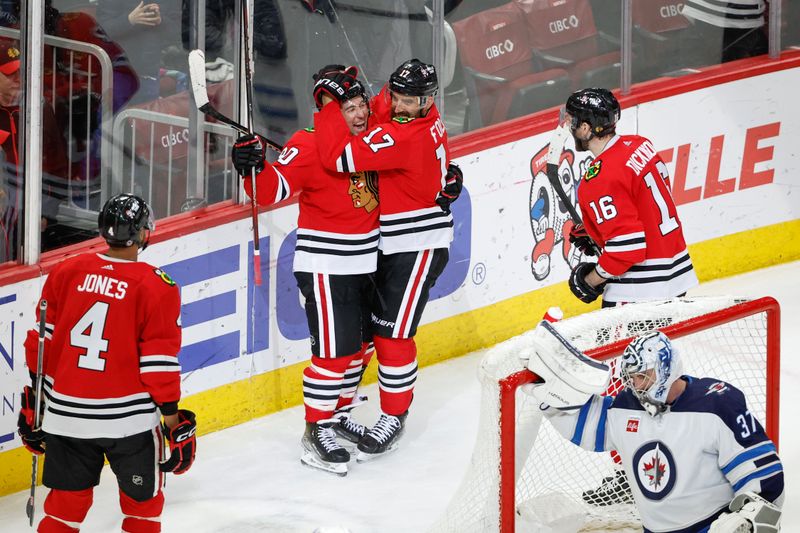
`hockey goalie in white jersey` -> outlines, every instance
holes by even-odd
[[[783,468],[774,444],[766,435],[762,426],[748,409],[743,393],[730,384],[713,378],[699,378],[683,375],[680,356],[666,335],[657,330],[636,338],[626,349],[621,359],[625,390],[615,397],[603,397],[586,391],[602,391],[607,367],[587,359],[548,323],[541,326],[558,342],[548,342],[547,354],[535,349],[528,367],[546,382],[530,388],[550,422],[567,439],[589,451],[617,450],[622,459],[642,521],[645,533],[774,533],[779,531],[784,488]]]

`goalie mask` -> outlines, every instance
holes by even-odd
[[[672,345],[668,337],[660,331],[654,331],[637,338],[627,346],[622,356],[621,365],[622,378],[625,386],[630,389],[648,413],[652,416],[656,416],[666,411],[668,407],[666,402],[671,386],[682,374],[682,364],[677,351]]]

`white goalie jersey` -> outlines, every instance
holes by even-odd
[[[743,393],[731,385],[712,378],[682,377],[688,382],[686,389],[666,413],[654,418],[646,413],[638,400],[626,389],[615,398],[594,396],[580,408],[565,412],[547,408],[545,413],[552,424],[566,439],[590,451],[618,450],[646,532],[702,532],[728,505],[734,496],[750,490],[780,507],[783,497],[784,480],[783,469],[774,444],[766,435],[759,421],[749,412]]]

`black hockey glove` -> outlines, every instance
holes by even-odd
[[[593,287],[586,282],[586,277],[591,270],[595,268],[595,263],[584,262],[579,264],[572,272],[569,281],[569,287],[573,294],[579,299],[585,303],[592,303],[602,294],[605,283],[603,283],[597,287]]]
[[[29,386],[25,386],[21,394],[21,409],[18,421],[18,432],[24,445],[27,450],[36,455],[40,455],[45,453],[44,433],[41,429],[34,429],[35,396],[33,389]]]
[[[231,154],[233,165],[239,175],[245,177],[250,175],[253,168],[258,175],[264,168],[264,145],[258,136],[251,134],[247,134],[239,137],[233,146]]]
[[[313,81],[316,82],[321,78],[331,74],[344,72],[356,78],[358,74],[358,70],[356,66],[352,66],[346,67],[345,65],[337,64],[330,64],[323,67],[316,72],[312,77]]]
[[[359,83],[351,73],[352,71],[344,70],[346,71],[331,72],[324,75],[317,80],[314,86],[313,93],[314,100],[318,109],[321,109],[323,105],[322,97],[326,95],[332,98],[340,104],[348,100],[348,95],[352,87]]]
[[[573,244],[580,252],[586,255],[595,256],[596,243],[593,240],[588,234],[583,224],[575,224],[570,231],[569,236],[569,242]]]
[[[459,166],[451,162],[448,166],[448,171],[445,180],[445,185],[442,190],[438,193],[435,200],[445,213],[450,213],[450,206],[459,196],[463,187],[463,174]]]
[[[177,475],[184,473],[190,468],[195,458],[196,448],[196,426],[195,415],[192,411],[181,409],[178,412],[178,423],[174,428],[170,429],[163,425],[162,428],[170,449],[171,456],[159,465],[162,472],[171,472]]]

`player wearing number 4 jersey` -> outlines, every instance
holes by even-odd
[[[32,387],[25,387],[18,426],[24,445],[34,453],[45,453],[43,484],[51,489],[44,503],[45,516],[37,527],[40,532],[78,531],[92,503],[93,487],[98,484],[105,458],[118,478],[123,531],[160,532],[160,515],[165,501],[162,491],[164,472],[184,473],[191,466],[195,451],[195,414],[177,407],[181,394],[178,354],[181,344],[179,289],[165,272],[144,262],[137,262],[138,252],[146,247],[153,224],[150,208],[140,197],[124,194],[110,198],[99,214],[99,231],[110,246],[104,254],[88,253],[62,261],[48,276],[41,295],[48,302],[43,367],[45,405],[42,428],[33,428],[35,398]],[[28,369],[37,369],[37,331],[30,330],[25,342]],[[171,457],[163,459],[163,438],[170,444]]]
[[[572,229],[570,240],[583,250],[590,250],[588,244],[592,239],[602,250],[596,265],[589,262],[578,264],[570,280],[571,290],[584,302],[591,302],[602,293],[604,307],[621,303],[665,299],[681,295],[698,283],[687,249],[678,215],[670,193],[668,170],[649,140],[637,135],[616,135],[615,130],[620,111],[619,104],[611,92],[605,89],[583,89],[572,94],[567,101],[565,118],[569,123],[577,149],[591,151],[595,158],[581,180],[576,193],[585,228],[578,225]]]
[[[351,172],[374,170],[380,173],[380,246],[377,275],[377,296],[372,312],[374,339],[379,365],[379,382],[382,413],[377,422],[358,444],[360,461],[369,460],[395,448],[402,433],[412,399],[417,370],[416,346],[413,338],[431,288],[447,263],[450,243],[453,238],[453,220],[449,208],[443,208],[436,200],[448,187],[448,142],[446,130],[432,99],[439,86],[434,67],[413,58],[399,66],[379,95],[372,99],[372,117],[368,131],[351,138],[336,106],[328,102],[315,117],[315,127],[319,136],[317,146],[322,164],[331,170]],[[323,98],[341,100],[334,88],[347,80],[335,76],[317,83],[315,96],[325,91]]]

